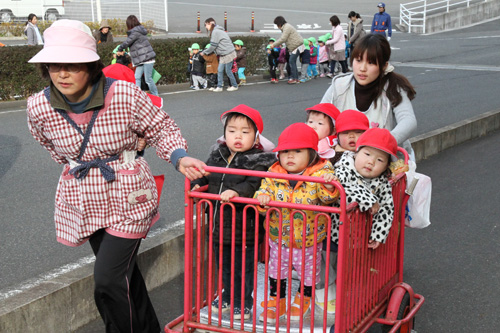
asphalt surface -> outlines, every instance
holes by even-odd
[[[498,190],[500,183],[497,166],[500,162],[500,156],[497,152],[500,139],[500,130],[491,135],[456,146],[419,163],[416,171],[430,176],[433,181],[431,215],[431,225],[425,229],[418,230],[406,228],[404,281],[410,284],[416,292],[425,296],[425,303],[416,317],[415,330],[419,333],[450,332],[459,333],[479,332],[484,333],[496,333],[500,325],[500,317],[498,311],[500,304],[498,285],[500,278],[500,262],[498,258],[498,241],[500,237],[499,222],[500,210]],[[183,299],[183,275],[171,282],[153,290],[150,294],[162,326],[182,315]],[[102,321],[98,319],[76,331],[76,333],[102,332],[104,327]],[[370,332],[379,333],[378,327],[374,327]]]

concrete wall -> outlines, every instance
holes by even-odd
[[[0,301],[0,332],[72,332],[98,317],[98,313],[93,301],[93,263],[85,266],[45,282],[6,299]],[[148,286],[151,289],[168,282],[184,271],[184,229],[182,227],[170,230],[153,238],[150,243],[144,245],[139,256],[139,264]],[[446,149],[463,142],[483,136],[500,128],[500,110],[495,110],[411,139],[417,160],[425,159]]]
[[[428,16],[426,20],[426,29],[425,33],[439,32],[457,28],[465,27],[491,18],[500,17],[500,0],[490,0],[487,2],[483,2],[466,7],[454,9],[447,13],[442,13]],[[412,32],[422,33],[422,28],[414,28]]]

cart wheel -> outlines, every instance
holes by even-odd
[[[407,291],[403,297],[399,308],[397,316],[397,320],[399,320],[403,319],[410,310],[410,295]],[[402,325],[400,329],[396,332],[399,333],[410,333],[411,331],[409,325],[409,323]],[[387,333],[392,329],[392,325],[382,325],[382,331],[383,333]],[[413,317],[412,322],[414,319]]]

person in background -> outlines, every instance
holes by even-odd
[[[28,21],[26,23],[24,32],[28,39],[28,43],[27,44],[28,46],[43,45],[43,39],[39,30],[37,26],[37,17],[35,14],[31,13],[28,17]]]
[[[361,18],[359,13],[355,13],[354,11],[351,11],[348,16],[349,19],[347,33],[347,41],[350,43],[351,47],[351,51],[354,49],[356,41],[358,40],[365,35],[366,35],[366,31],[364,30],[363,23],[363,19]]]
[[[285,44],[282,44],[280,49],[280,53],[278,59],[278,69],[280,74],[279,79],[280,80],[286,79],[285,78],[285,65],[288,69],[289,67],[287,60],[289,57],[289,55],[286,47]]]
[[[117,56],[125,55],[125,49],[130,48],[130,56],[134,67],[136,67],[135,72],[136,84],[141,88],[141,78],[143,74],[150,91],[153,95],[158,96],[158,91],[153,78],[153,71],[156,55],[147,37],[147,29],[142,25],[140,23],[135,15],[131,15],[127,17],[126,23],[128,31],[127,32],[127,40],[121,44],[118,49]]]
[[[301,76],[300,83],[304,83],[310,80],[310,78],[308,75],[308,69],[310,65],[311,56],[309,44],[310,43],[308,39],[304,39],[303,42],[304,47],[304,51],[300,54],[301,68]]]
[[[411,101],[415,98],[416,93],[414,88],[405,76],[394,72],[394,68],[389,62],[391,51],[389,43],[384,36],[377,34],[368,34],[359,40],[351,55],[351,59],[353,66],[353,73],[336,77],[332,81],[330,87],[323,96],[322,103],[332,103],[341,110],[354,109],[362,112],[368,117],[371,127],[387,128],[396,139],[399,145],[407,151],[411,159],[416,160],[409,139],[411,135],[416,128],[417,124]]]
[[[111,79],[103,75],[103,64],[98,54],[95,40],[89,27],[80,21],[63,19],[54,22],[44,33],[45,47],[28,61],[35,64],[49,86],[27,99],[27,120],[31,135],[45,148],[56,163],[63,166],[56,192],[54,216],[57,241],[73,248],[89,242],[95,256],[94,273],[94,299],[105,326],[106,332],[153,332],[158,333],[162,330],[149,296],[144,279],[137,264],[137,256],[142,239],[146,237],[151,227],[159,219],[158,190],[148,163],[143,157],[137,157],[138,137],[142,135],[148,144],[156,148],[156,154],[165,161],[171,163],[191,181],[205,175],[203,162],[186,155],[187,144],[174,120],[165,112],[153,104],[152,100],[136,85],[125,81]]]
[[[310,60],[310,64],[307,70],[307,75],[312,78],[316,79],[318,76],[318,71],[317,67],[318,59],[318,52],[319,48],[314,37],[311,37],[307,40],[309,40]]]
[[[335,70],[337,60],[341,65],[342,69],[342,73],[347,73],[347,64],[345,56],[345,39],[343,30],[338,16],[334,15],[330,18],[330,22],[332,26],[332,38],[326,42],[327,47],[328,45],[329,50],[330,68],[330,72],[333,77]]]
[[[205,61],[205,68],[207,80],[208,85],[207,83],[208,90],[213,91],[217,86],[218,61],[218,56],[214,53],[210,53],[212,54],[204,54],[203,57]],[[210,44],[205,45],[205,50],[209,48],[210,48]]]
[[[346,63],[351,51],[351,45],[348,40],[346,34],[344,34],[345,40],[345,51]]]
[[[379,2],[377,6],[379,10],[379,12],[375,14],[372,22],[371,29],[371,33],[378,34],[382,35],[386,37],[389,42],[392,35],[392,30],[391,17],[385,10],[385,3]]]
[[[238,86],[232,70],[233,62],[236,57],[235,49],[228,34],[224,30],[224,28],[216,24],[215,20],[212,18],[205,19],[205,27],[210,37],[210,47],[201,53],[202,56],[214,53],[219,56],[218,74],[217,78],[218,78],[217,88],[212,91],[217,92],[223,92],[224,71],[229,78],[230,86],[226,90],[230,92],[238,90]]]
[[[298,76],[297,61],[298,57],[302,54],[305,48],[304,43],[304,39],[291,24],[287,23],[283,16],[277,16],[274,21],[277,26],[282,32],[282,34],[279,39],[271,44],[272,47],[282,45],[280,44],[285,43],[290,55],[287,61],[290,66],[290,72],[287,67],[287,70],[289,77],[288,84],[294,84],[299,83]]]
[[[205,61],[203,57],[200,53],[200,47],[198,43],[193,43],[191,47],[192,56],[190,60],[191,68],[190,66],[191,77],[193,84],[193,90],[207,89],[207,81],[204,77],[205,67]]]
[[[101,21],[101,22],[99,30],[96,30],[93,35],[95,39],[97,44],[112,44],[113,42],[113,36],[111,31],[111,27],[106,19],[105,19]]]
[[[325,44],[325,36],[322,36],[318,38],[319,49],[318,53],[319,53],[318,57],[319,67],[320,77],[325,77],[329,72],[329,67],[328,52],[327,48]]]
[[[278,65],[278,60],[280,52],[280,48],[272,47],[269,43],[266,47],[267,59],[268,57],[269,70],[271,77],[271,83],[279,83],[279,81],[277,78],[276,70]]]
[[[247,63],[246,58],[246,52],[247,50],[242,40],[237,40],[232,44],[234,44],[236,52],[236,62],[238,69],[238,77],[240,81],[240,85],[245,85],[246,83],[246,78],[245,74],[244,74]]]

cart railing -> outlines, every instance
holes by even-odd
[[[234,304],[235,292],[233,286],[222,286],[223,253],[214,253],[214,244],[218,243],[221,250],[224,240],[221,231],[217,240],[213,236],[214,226],[223,226],[224,220],[214,221],[214,210],[219,208],[213,203],[220,203],[220,196],[204,192],[206,187],[191,192],[190,182],[186,180],[185,248],[184,315],[166,326],[165,332],[191,332],[197,329],[216,332],[328,332],[335,322],[335,333],[363,331],[384,313],[391,288],[396,282],[402,282],[404,238],[404,210],[408,197],[405,193],[406,179],[404,172],[393,179],[394,220],[386,242],[374,250],[366,248],[371,231],[371,217],[369,213],[361,213],[356,204],[346,205],[345,191],[338,182],[330,182],[339,194],[340,208],[271,201],[264,220],[260,217],[261,223],[247,224],[250,216],[259,221],[258,200],[238,197],[220,205],[221,212],[231,211],[232,221],[234,225],[236,205],[244,205],[242,245],[236,245],[234,226],[231,237],[231,280],[234,284],[236,248],[243,254],[241,267],[245,267],[247,257],[253,261],[253,314],[251,320],[234,319],[234,306],[244,309],[244,289],[241,290],[241,304]],[[278,269],[278,300],[280,296],[280,279],[287,279],[286,319],[279,320],[274,324],[268,324],[266,314],[263,322],[259,321],[259,315],[266,312],[267,305],[261,307],[260,300],[268,300],[269,254],[269,219],[272,213],[279,217],[279,230],[283,229],[282,209],[290,209],[293,217],[300,214],[304,220],[306,211],[317,211],[314,222],[314,246],[317,245],[318,228],[326,221],[326,239],[331,239],[331,214],[340,214],[340,219],[336,287],[336,312],[334,316],[327,313],[327,307],[321,312],[315,306],[316,286],[312,286],[312,302],[310,314],[295,322],[290,321],[290,308],[293,301],[292,280],[292,270],[289,266],[287,276],[281,277]],[[225,168],[207,167],[207,172],[233,174],[320,183],[326,183],[322,178]],[[211,308],[212,301],[217,298],[221,300],[223,287],[230,289],[231,300],[229,314],[224,314]],[[326,270],[322,273],[326,285],[323,303],[327,304],[329,298],[327,285],[336,279]],[[335,254],[330,252],[331,242],[325,242],[327,268]],[[306,235],[311,233],[304,222],[302,232],[302,244],[305,244]],[[254,243],[246,241],[247,227],[254,234]],[[304,275],[305,271],[303,247],[300,277]],[[294,235],[294,223],[290,223],[289,235]],[[283,242],[283,232],[278,235],[278,244]],[[316,265],[312,265],[312,277],[316,276]],[[242,286],[245,280],[245,270],[242,268]],[[314,252],[313,262],[322,254]],[[264,239],[261,247],[258,242],[263,235]],[[292,263],[291,250],[288,262]],[[305,289],[301,288],[301,300]],[[250,249],[250,258],[245,254]],[[406,162],[408,155],[404,152]]]

